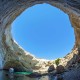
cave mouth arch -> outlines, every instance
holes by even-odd
[[[48,3],[60,9],[64,12],[68,14],[72,25],[74,27],[75,35],[75,41],[76,39],[74,47],[71,53],[67,55],[66,56],[66,57],[62,59],[61,58],[62,62],[61,64],[65,67],[67,64],[67,63],[71,61],[71,59],[75,58],[75,56],[73,56],[78,54],[78,49],[80,49],[79,47],[80,43],[80,37],[79,33],[80,33],[79,29],[79,25],[80,19],[79,20],[80,15],[77,11],[77,10],[71,7],[69,6],[71,5],[65,4],[66,3],[62,0],[60,3],[60,0],[58,1],[59,0],[54,1],[56,0],[52,1],[54,0],[45,0],[41,1],[43,0],[36,1],[38,0],[32,1],[33,0],[27,1],[28,0],[20,1],[22,0],[17,1],[17,2],[13,0],[13,1],[10,1],[12,2],[7,5],[8,4],[4,4],[8,6],[1,5],[5,7],[4,8],[6,7],[6,9],[2,10],[1,8],[2,12],[1,17],[1,28],[0,26],[1,30],[1,35],[0,33],[1,38],[0,41],[1,39],[1,44],[0,46],[2,47],[1,51],[3,58],[3,63],[2,65],[6,68],[7,66],[12,67],[12,66],[11,63],[8,62],[15,62],[17,59],[17,64],[13,64],[15,65],[13,67],[16,66],[16,68],[18,63],[19,65],[20,64],[22,69],[27,70],[34,70],[36,66],[38,70],[41,68],[41,65],[44,65],[42,64],[47,65],[43,63],[47,62],[46,60],[40,59],[37,58],[25,51],[15,42],[11,35],[11,24],[15,19],[16,18],[26,9],[36,4]],[[10,5],[12,4],[13,6]],[[6,64],[9,63],[8,65]],[[14,1],[14,5],[13,4]],[[44,67],[43,69],[45,69]],[[7,12],[6,10],[7,9]]]
[[[38,4],[31,7],[24,11],[12,24],[12,31],[13,29],[12,35],[17,42],[24,50],[28,51],[32,54],[39,58],[42,58],[52,60],[54,59],[63,57],[69,53],[74,45],[73,42],[74,44],[74,35],[73,37],[74,33],[72,30],[72,26],[71,26],[67,15],[61,11],[59,9],[52,6],[48,4],[44,3],[45,4]],[[40,42],[41,38],[44,41]],[[49,37],[52,40],[50,41],[49,42]],[[40,29],[38,29],[34,27],[38,27]],[[33,31],[31,33],[31,35],[29,31]],[[42,23],[46,24],[44,25],[43,27],[43,25]],[[55,16],[50,16],[50,15],[54,15]],[[59,54],[60,54],[60,56],[56,55]],[[31,42],[29,41],[33,41],[32,42],[32,45]],[[67,46],[67,44],[69,45],[71,46]],[[41,45],[40,47],[37,45]],[[53,19],[50,18],[54,17],[53,18]],[[48,24],[50,26],[47,26]],[[24,27],[28,27],[29,28],[27,28]],[[38,33],[35,32],[39,31],[38,32]],[[39,34],[43,33],[42,34],[42,35]],[[25,37],[22,36],[26,36],[26,38]],[[34,37],[38,36],[37,37],[37,38]],[[27,41],[28,41],[29,42],[28,44]],[[46,43],[46,44],[43,43],[47,42]],[[32,49],[36,48],[35,49],[35,50]],[[46,13],[48,14],[43,14]],[[42,17],[37,17],[40,16]],[[29,24],[31,23],[32,25]],[[22,28],[26,28],[25,29],[24,29]],[[46,39],[43,38],[45,37]],[[44,51],[39,51],[42,50]],[[34,20],[35,18],[35,22]],[[38,22],[38,26],[37,24]],[[62,31],[61,29],[62,27]],[[70,31],[71,29],[71,33]],[[45,36],[44,34],[45,32]],[[56,33],[56,37],[55,35]],[[24,40],[26,39],[26,41]],[[71,39],[71,43],[70,41]],[[36,11],[37,10],[39,11]],[[42,26],[39,26],[40,25]],[[52,34],[49,34],[50,33]],[[26,35],[27,34],[29,35]],[[52,35],[54,36],[51,36]],[[29,37],[30,36],[32,37]],[[60,36],[62,37],[59,37]],[[19,38],[21,39],[18,39]],[[55,39],[57,40],[54,40]],[[40,41],[37,41],[38,40]],[[57,44],[54,44],[55,43]],[[30,46],[31,45],[33,46]],[[35,46],[36,45],[38,46]],[[47,46],[44,46],[45,45]],[[52,47],[54,48],[51,48]],[[60,52],[57,52],[58,51]],[[51,55],[52,54],[54,55]],[[45,26],[44,28],[45,25],[46,27]]]

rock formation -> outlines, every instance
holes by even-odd
[[[45,69],[47,64],[49,63],[47,62],[51,62],[43,59],[38,59],[34,56],[28,52],[23,50],[13,39],[11,35],[11,24],[15,19],[17,17],[26,9],[36,4],[40,4],[47,3],[60,9],[68,15],[70,19],[73,29],[74,27],[75,37],[75,44],[71,53],[70,53],[63,58],[61,60],[60,65],[62,65],[66,68],[67,68],[73,64],[73,63],[75,64],[77,59],[79,58],[80,54],[80,22],[79,24],[80,20],[80,1],[78,0],[0,0],[0,58],[1,56],[0,65],[1,63],[0,67],[7,69],[11,67],[15,68],[17,70],[22,70],[22,71],[26,70],[33,71],[37,71]]]

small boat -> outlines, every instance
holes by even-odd
[[[14,74],[26,75],[29,75],[33,73],[34,72],[14,72]]]

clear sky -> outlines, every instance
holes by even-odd
[[[19,45],[32,54],[39,58],[50,59],[50,60],[55,59],[60,57],[64,57],[66,54],[70,52],[73,47],[75,40],[74,35],[74,31],[70,23],[69,18],[66,14],[57,8],[54,7],[48,4],[38,4],[36,5],[35,5],[25,10],[21,15],[16,18],[16,19],[12,24],[12,35],[13,37]]]

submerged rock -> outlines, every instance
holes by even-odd
[[[41,77],[42,75],[39,73],[35,72],[29,75],[27,75],[28,77],[33,78]]]

